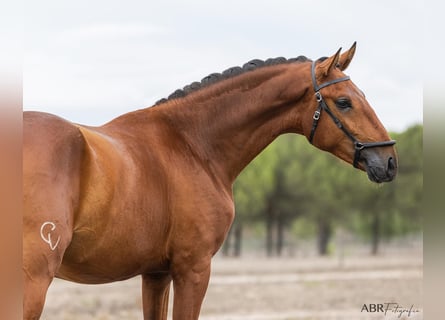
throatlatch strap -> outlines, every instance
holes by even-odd
[[[313,122],[310,134],[310,138],[309,139],[310,143],[312,143],[318,123],[319,119],[320,119],[322,107],[321,102],[319,102],[318,106],[313,116]]]

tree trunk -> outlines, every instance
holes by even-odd
[[[284,233],[285,223],[284,218],[282,214],[279,214],[277,221],[277,231],[276,248],[276,252],[277,256],[281,256],[282,255],[282,251],[284,244]]]
[[[234,235],[234,242],[235,240],[234,247],[234,255],[235,257],[239,257],[241,256],[242,242],[242,226],[243,225],[239,224],[235,226]]]
[[[377,255],[379,247],[380,237],[380,217],[378,212],[373,213],[373,219],[371,228],[372,234],[372,243],[371,254],[373,255]]]
[[[269,203],[267,208],[266,215],[266,253],[268,257],[272,257],[273,255],[273,236],[274,218],[273,209],[271,204]]]
[[[224,257],[228,257],[230,254],[231,240],[233,231],[233,227],[231,227],[223,244],[222,250],[222,254]]]
[[[332,227],[330,223],[327,219],[320,219],[318,225],[318,251],[319,255],[327,255],[328,251],[327,252],[329,242],[332,234]]]

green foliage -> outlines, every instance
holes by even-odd
[[[317,232],[316,227],[312,221],[307,219],[304,215],[299,219],[295,219],[291,225],[291,232],[296,235],[301,239],[307,239],[314,238]]]
[[[234,191],[236,211],[239,215],[239,221],[250,221],[259,219],[260,214],[265,210],[265,201],[267,196],[271,191],[273,187],[275,178],[274,174],[276,165],[278,158],[274,150],[277,146],[272,144],[267,148],[258,156],[255,159],[240,175],[236,181],[234,187]]]
[[[279,215],[293,233],[306,237],[314,234],[319,221],[327,222],[334,227],[339,223],[366,239],[373,238],[378,223],[379,236],[391,237],[421,230],[421,202],[423,182],[423,171],[422,150],[423,126],[416,125],[399,134],[390,134],[397,142],[396,147],[399,159],[399,169],[397,178],[393,182],[379,185],[370,182],[364,172],[360,172],[329,154],[316,149],[303,137],[294,135],[285,135],[280,137],[260,154],[241,174],[234,185],[234,192],[237,216],[237,223],[247,224],[265,221],[267,214],[271,215],[271,205],[275,215]]]

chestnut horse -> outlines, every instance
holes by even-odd
[[[287,60],[282,57],[265,61],[253,60],[242,67],[230,68],[221,74],[213,74],[176,92],[153,107],[127,113],[100,127],[89,127],[72,123],[53,115],[37,112],[24,112],[23,162],[24,192],[23,241],[24,319],[39,319],[43,308],[47,289],[54,277],[87,284],[99,284],[128,279],[142,274],[142,295],[144,319],[166,319],[170,283],[174,284],[173,320],[198,319],[202,302],[208,285],[212,257],[222,244],[234,218],[232,187],[235,179],[247,164],[278,136],[284,133],[303,134],[315,147],[329,152],[367,173],[371,180],[377,182],[391,181],[396,176],[397,164],[394,143],[361,92],[343,72],[349,64],[355,52],[355,43],[348,51],[314,61],[303,57]]]

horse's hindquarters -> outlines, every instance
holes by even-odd
[[[58,269],[62,260],[64,252],[71,240],[73,216],[78,202],[79,183],[83,144],[82,138],[77,128],[66,121],[57,117],[47,114],[31,112],[25,112],[24,116],[23,145],[23,209],[23,259],[24,281],[24,319],[38,318],[42,310],[47,288]]]

